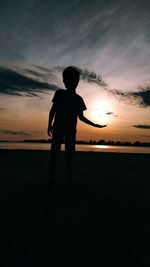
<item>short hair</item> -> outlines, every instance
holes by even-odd
[[[75,79],[79,81],[80,77],[80,73],[77,68],[73,66],[70,66],[65,69],[64,70],[62,74],[63,78],[66,79],[71,78]]]

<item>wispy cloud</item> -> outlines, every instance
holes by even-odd
[[[35,0],[23,1],[13,0],[13,5],[11,1],[4,1],[1,5],[1,21],[0,25],[1,39],[0,46],[1,60],[9,62],[32,63],[41,65],[50,66],[56,65],[73,64],[79,66],[84,66],[88,69],[89,67],[96,72],[103,70],[103,74],[107,75],[108,78],[113,77],[117,80],[120,78],[122,82],[126,82],[130,74],[131,83],[138,85],[139,83],[149,81],[150,61],[149,63],[150,51],[149,46],[150,4],[148,0],[143,1],[139,0],[133,1],[120,0],[114,1],[98,1],[100,0],[88,1],[75,0],[69,1],[60,0],[54,1],[46,1],[36,0],[35,6]]]
[[[1,67],[0,68],[0,93],[10,94],[15,95],[21,96],[24,94],[30,96],[35,96],[39,93],[42,93],[50,91],[54,91],[60,88],[57,85],[48,83],[43,81],[41,78],[40,74],[35,71],[29,69],[27,70],[20,69],[19,71],[11,68]],[[33,75],[33,77],[31,77],[27,76],[27,72]],[[38,80],[37,78],[38,75]]]
[[[113,112],[106,112],[106,115],[113,115]]]
[[[83,70],[79,68],[78,69],[81,75],[81,79],[84,81],[88,82],[89,83],[94,83],[98,85],[103,87],[108,85],[106,83],[106,82],[102,80],[102,77],[101,76],[96,74],[95,72],[91,72],[86,69],[83,69]]]
[[[43,93],[60,89],[60,88],[57,84],[57,78],[55,74],[54,73],[56,70],[60,72],[61,72],[66,68],[64,67],[56,67],[49,69],[39,66],[35,66],[34,64],[34,70],[31,66],[31,68],[20,69],[16,68],[15,69],[3,67],[1,65],[0,70],[0,93],[10,94],[15,95],[21,96],[25,94],[25,95],[30,96],[37,96],[39,92],[40,93]],[[76,67],[80,73],[81,75],[81,79],[86,82],[90,83],[94,83],[101,87],[102,85],[102,87],[106,86],[106,84],[102,79],[100,75],[98,75],[94,72],[89,71],[86,69],[82,70],[82,69]],[[55,83],[45,82],[45,80],[55,80]]]
[[[138,99],[140,105],[146,107],[150,106],[150,87],[145,87],[147,88],[142,88],[138,91],[136,92],[130,93],[133,97],[137,98],[137,101]]]
[[[113,112],[106,112],[106,115],[111,116],[118,117],[118,115]]]
[[[47,93],[51,91],[55,91],[61,89],[58,85],[58,80],[57,76],[56,71],[60,73],[66,68],[63,66],[54,67],[49,69],[39,66],[32,66],[24,69],[22,68],[12,68],[0,67],[0,93],[21,96],[25,95],[28,96],[36,96],[40,93]],[[122,91],[117,89],[113,89],[103,80],[101,76],[94,72],[86,69],[82,69],[78,67],[74,67],[78,69],[81,75],[81,79],[85,82],[92,84],[95,84],[102,89],[108,92],[110,94],[120,98],[120,100],[127,101],[131,104],[135,104],[144,107],[150,107],[150,86],[144,87],[134,91]],[[110,113],[106,115],[111,115]]]
[[[150,86],[145,87],[147,88],[142,87],[135,91],[122,91],[118,89],[111,89],[111,87],[103,80],[101,76],[94,72],[86,69],[82,69],[78,67],[74,67],[80,72],[80,79],[88,83],[93,83],[97,85],[102,88],[109,93],[118,97],[123,101],[124,100],[128,101],[130,104],[134,104],[138,105],[142,107],[146,107],[150,106]],[[58,71],[62,71],[66,68],[63,66],[59,66],[54,68],[58,70]],[[106,114],[109,115],[113,115],[111,114]]]
[[[142,107],[149,107],[150,105],[150,88],[149,86],[145,88],[140,88],[140,89],[133,92],[134,91],[122,91],[118,90],[106,89],[108,92],[120,98],[120,100],[125,100],[129,102],[130,104],[134,104],[138,105]]]
[[[2,134],[13,135],[28,136],[30,136],[30,133],[26,132],[19,130],[21,131],[8,130],[4,129],[0,129],[0,133]]]
[[[73,67],[79,71],[80,75],[80,79],[84,81],[89,83],[93,83],[97,84],[97,85],[102,87],[107,86],[107,83],[103,80],[101,76],[97,74],[93,71],[90,71],[86,69],[82,69],[78,67],[74,66],[71,67]],[[61,72],[68,66],[57,66],[59,67],[55,67],[55,69]]]
[[[150,129],[150,125],[133,125],[133,127],[141,129]],[[149,137],[150,137],[150,136],[149,135]]]

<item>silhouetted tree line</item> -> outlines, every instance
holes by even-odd
[[[150,147],[150,142],[143,142],[137,141],[133,142],[125,141],[115,141],[109,140],[111,141],[99,140],[100,141],[92,140],[87,141],[83,140],[76,140],[76,144],[80,144],[87,145],[85,144],[92,145],[103,145],[120,146],[137,146],[146,147]],[[33,139],[29,140],[17,141],[14,142],[19,142],[32,143],[51,143],[51,139],[46,140],[44,139],[32,140]],[[15,141],[3,140],[0,140],[0,142],[13,142]]]
[[[120,146],[133,146],[150,147],[150,142],[143,142],[137,141],[133,142],[125,141],[115,141],[109,140],[111,141],[99,140],[100,141],[92,140],[87,141],[83,140],[76,140],[76,144],[83,144],[87,145],[85,144],[96,145],[103,145]],[[42,139],[38,140],[25,140],[22,142],[43,143],[51,143],[51,139],[45,140],[46,139]]]

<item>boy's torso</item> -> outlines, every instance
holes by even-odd
[[[56,128],[69,130],[74,131],[76,131],[77,118],[78,116],[80,111],[82,111],[87,108],[86,107],[83,100],[79,95],[74,92],[72,92],[65,90],[58,90],[55,94],[53,100],[54,105],[55,103],[56,113],[54,123],[54,127]]]

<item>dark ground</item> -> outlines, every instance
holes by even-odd
[[[61,153],[57,174],[55,187],[53,193],[47,194],[41,190],[44,183],[48,179],[49,159],[49,151],[27,151],[0,150],[0,209],[1,218],[0,223],[1,235],[0,266],[30,267],[39,266],[103,266],[120,266],[118,267],[130,266],[134,267],[141,266],[143,267],[150,266],[150,154],[124,154],[108,153],[76,152],[74,175],[74,182],[75,186],[73,190],[68,190],[65,175],[65,165],[64,152]]]

